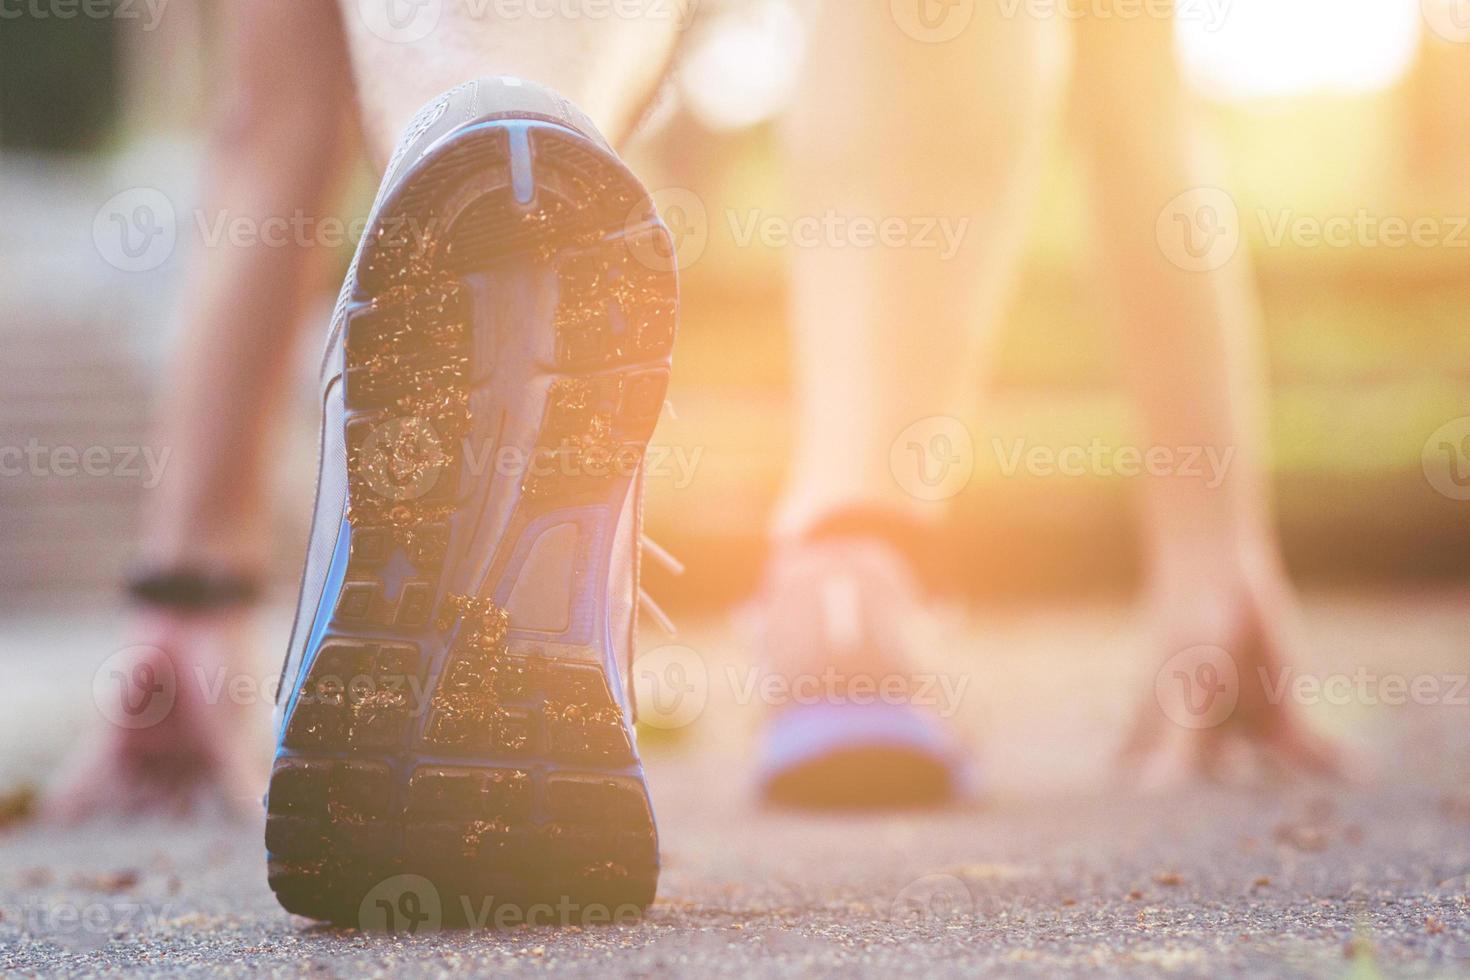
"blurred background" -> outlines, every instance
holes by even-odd
[[[1470,229],[1455,230],[1453,216],[1470,214],[1470,48],[1452,3],[1412,0],[1232,0],[1227,16],[1180,18],[1179,48],[1231,162],[1234,194],[1264,300],[1271,369],[1274,463],[1286,552],[1300,581],[1365,583],[1454,581],[1470,572],[1470,526],[1463,502],[1436,490],[1424,469],[1436,458],[1430,436],[1470,410]],[[156,269],[123,272],[98,252],[93,226],[113,196],[136,187],[158,188],[186,216],[207,105],[217,84],[218,1],[195,0],[108,17],[24,17],[0,22],[0,343],[0,445],[142,448],[159,370],[178,325],[171,316],[188,239]],[[684,580],[656,583],[673,606],[724,607],[755,582],[770,508],[787,454],[786,249],[743,240],[740,230],[754,214],[782,214],[783,185],[774,133],[807,42],[801,18],[785,0],[724,4],[709,0],[689,39],[683,71],[633,150],[639,170],[674,208],[693,197],[707,242],[685,273],[686,303],[670,417],[658,436],[680,476],[652,482],[652,530],[691,566]],[[1072,141],[1064,128],[1054,140],[1040,220],[1034,224],[1022,290],[1009,309],[992,387],[970,429],[981,448],[1024,435],[1035,444],[1123,443],[1129,427],[1108,327],[1091,294]],[[978,599],[1129,590],[1136,576],[1132,495],[1126,478],[1001,477],[995,453],[980,451],[976,476],[956,503],[957,531],[971,557],[962,589]],[[117,453],[110,473],[38,474],[12,464],[0,478],[0,616],[42,606],[77,611],[112,602],[151,472],[142,453],[131,469]],[[301,354],[300,408],[278,477],[280,593],[293,589],[308,514],[316,421],[309,380],[350,241],[321,285],[317,326]],[[1441,232],[1434,248],[1354,236],[1346,245],[1271,239],[1282,215],[1318,222],[1363,214],[1370,219],[1435,217]],[[363,164],[340,210],[347,222],[364,215],[376,182]]]
[[[631,150],[633,163],[691,246],[670,408],[653,442],[665,471],[650,483],[649,531],[689,567],[681,578],[650,567],[648,587],[681,626],[673,639],[651,628],[644,649],[689,653],[708,675],[691,725],[643,741],[665,833],[667,916],[687,915],[702,932],[708,909],[785,909],[803,878],[838,923],[856,922],[848,896],[885,905],[904,881],[940,867],[995,895],[999,922],[1013,892],[1038,895],[1038,922],[1095,894],[1118,916],[1075,933],[1099,948],[1145,920],[1136,896],[1209,880],[1223,906],[1254,907],[1273,877],[1300,907],[1333,977],[1367,906],[1316,901],[1317,894],[1443,894],[1458,912],[1465,964],[1470,754],[1463,697],[1470,628],[1470,3],[1465,0],[1179,0],[1178,51],[1231,169],[1228,187],[1265,310],[1274,500],[1292,575],[1303,590],[1310,643],[1291,654],[1303,672],[1317,678],[1360,670],[1461,682],[1438,704],[1375,701],[1307,706],[1315,724],[1377,747],[1390,783],[1335,803],[1293,784],[1291,797],[1187,795],[1073,808],[1034,802],[1032,788],[1119,791],[1108,761],[1131,713],[1155,682],[1145,622],[1129,604],[1140,573],[1136,480],[1004,471],[996,446],[1130,446],[1130,417],[1111,328],[1091,274],[1075,134],[1059,126],[1047,157],[1043,199],[1027,243],[1027,261],[969,430],[977,468],[953,507],[962,560],[953,589],[968,610],[959,644],[922,651],[921,665],[977,678],[955,723],[984,748],[998,806],[834,829],[753,812],[744,779],[755,716],[731,694],[749,651],[728,616],[757,584],[789,445],[792,405],[786,296],[791,249],[744,236],[757,216],[789,217],[777,131],[809,43],[797,0],[701,0],[680,71]],[[97,718],[90,694],[98,665],[124,643],[118,585],[134,556],[140,511],[171,451],[148,436],[163,366],[181,329],[175,309],[190,257],[203,137],[220,84],[224,0],[173,0],[95,5],[0,3],[0,674],[0,827],[25,810],[33,788]],[[274,577],[260,642],[258,678],[274,680],[294,603],[316,474],[318,356],[352,240],[348,233],[323,271],[298,364],[298,394],[275,468]],[[200,867],[224,850],[215,910],[248,898],[269,930],[280,917],[259,879],[258,838],[195,828]],[[178,242],[143,258],[118,253],[112,220],[149,211]],[[360,227],[378,180],[361,159],[337,209],[344,228]],[[26,870],[46,852],[20,834],[0,836],[0,866]],[[852,853],[909,861],[872,887]],[[1415,950],[1426,930],[1424,910],[1404,905],[1404,949]],[[133,838],[104,838],[93,865],[144,850]],[[1274,929],[1244,918],[1217,925],[1221,934]],[[1427,222],[1427,238],[1394,232]]]

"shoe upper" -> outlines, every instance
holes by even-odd
[[[936,625],[910,568],[898,551],[876,537],[831,537],[786,544],[773,555],[757,604],[758,655],[766,672],[762,690],[772,692],[755,760],[758,791],[768,801],[784,805],[848,808],[942,803],[970,793],[973,782],[970,760],[947,723],[968,685],[959,676],[919,673],[915,652],[941,646]]]
[[[911,646],[928,625],[916,579],[902,558],[878,539],[842,538],[790,543],[778,547],[769,564],[756,604],[755,621],[760,658],[767,670],[789,676],[835,673],[839,682],[859,675],[876,679],[908,670]]]

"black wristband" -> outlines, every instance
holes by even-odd
[[[958,565],[952,530],[948,525],[931,525],[892,509],[855,506],[828,513],[806,530],[801,539],[808,542],[848,539],[869,539],[886,545],[902,558],[927,592],[939,595],[953,591]]]
[[[170,570],[139,573],[126,582],[126,592],[133,601],[141,605],[187,612],[200,612],[249,605],[257,601],[261,591],[259,583],[254,577],[228,572],[207,572],[195,569],[183,568]]]

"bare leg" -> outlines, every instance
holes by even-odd
[[[1150,447],[1203,447],[1224,463],[1223,472],[1201,477],[1149,476],[1145,495],[1152,604],[1165,656],[1199,645],[1221,647],[1235,660],[1240,705],[1218,724],[1175,724],[1149,693],[1131,749],[1157,778],[1173,779],[1188,769],[1222,770],[1236,747],[1249,756],[1325,770],[1336,764],[1330,747],[1309,733],[1288,707],[1268,702],[1259,674],[1279,667],[1289,643],[1291,596],[1268,503],[1258,312],[1245,255],[1197,258],[1202,239],[1183,239],[1197,228],[1168,221],[1170,200],[1193,188],[1220,185],[1219,166],[1203,148],[1174,59],[1171,22],[1155,18],[1133,23],[1103,19],[1082,22],[1078,37],[1078,106],[1102,240],[1103,274],[1120,310],[1127,376],[1139,408],[1142,434]]]
[[[272,439],[276,432],[312,257],[323,250],[295,240],[232,246],[227,239],[214,246],[198,242],[183,311],[187,329],[170,375],[160,421],[161,439],[172,451],[170,470],[149,505],[141,558],[150,568],[257,574],[266,558],[264,508]],[[265,0],[229,10],[236,19],[229,34],[233,101],[224,108],[209,147],[206,188],[200,204],[207,221],[248,219],[263,233],[266,219],[321,218],[333,189],[349,115],[350,81],[335,7],[296,0]],[[201,785],[218,777],[232,803],[252,809],[259,804],[258,766],[240,710],[226,697],[210,698],[214,682],[252,670],[246,613],[240,611],[189,613],[155,610],[138,617],[131,641],[157,648],[148,658],[152,677],[171,671],[175,686],[172,710],[142,730],[110,725],[102,741],[80,755],[49,800],[54,811],[70,818],[127,806],[148,810],[187,800]]]
[[[422,39],[408,33],[395,40],[385,39],[380,25],[367,23],[356,0],[343,0],[342,9],[363,111],[364,126],[377,160],[386,162],[401,131],[421,106],[442,92],[478,77],[497,74],[515,76],[552,88],[584,111],[611,142],[626,138],[669,64],[681,24],[668,13],[676,4],[647,2],[647,15],[636,17],[600,16],[610,5],[572,0],[558,5],[558,16],[505,16],[464,3],[444,3],[437,23]]]
[[[176,359],[163,418],[164,435],[175,464],[151,514],[148,559],[157,564],[208,563],[255,566],[261,561],[264,485],[274,470],[267,459],[295,351],[302,303],[316,254],[325,252],[313,239],[336,187],[351,110],[349,81],[336,13],[329,5],[270,0],[236,11],[232,39],[235,100],[226,106],[212,140],[202,207],[206,219],[245,217],[267,231],[266,219],[305,216],[306,240],[285,243],[200,246],[182,314],[189,329]]]
[[[890,447],[900,432],[921,419],[959,412],[975,375],[975,363],[1012,284],[1054,96],[1053,22],[1027,17],[1004,19],[992,5],[978,5],[974,20],[958,38],[941,44],[923,43],[900,30],[884,4],[828,3],[823,9],[804,84],[787,128],[793,216],[900,221],[908,243],[890,247],[798,247],[792,257],[796,355],[797,433],[788,484],[778,516],[778,533],[796,534],[832,510],[858,504],[930,516],[934,509],[906,492],[890,468]]]
[[[942,518],[944,505],[915,482],[919,460],[892,461],[893,443],[915,422],[962,413],[975,386],[976,366],[1010,291],[1057,94],[1056,22],[1029,17],[1005,18],[996,5],[978,4],[966,30],[948,43],[928,43],[903,31],[886,4],[831,2],[822,7],[805,80],[787,130],[793,220],[829,223],[831,240],[793,250],[793,318],[795,337],[796,436],[788,482],[776,521],[776,545],[759,605],[762,654],[770,669],[797,685],[835,676],[820,705],[788,705],[771,712],[761,745],[760,780],[766,799],[777,804],[820,807],[922,805],[960,796],[968,785],[965,754],[928,703],[862,706],[860,686],[904,680],[923,625],[920,596],[904,557],[922,534],[912,525]],[[862,224],[889,230],[876,247],[860,238]],[[961,432],[953,451],[969,451]]]

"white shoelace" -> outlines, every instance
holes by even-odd
[[[685,565],[670,552],[646,534],[641,534],[640,544],[645,554],[650,556],[674,576],[682,576],[686,571]],[[666,612],[640,584],[638,595],[640,607],[671,637],[678,637],[678,628]]]

